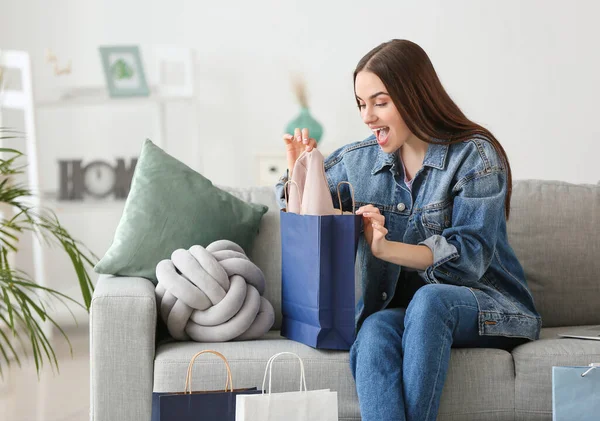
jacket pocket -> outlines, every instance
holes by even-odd
[[[489,287],[486,292],[497,304],[497,310],[503,313],[520,314],[523,312],[518,307],[514,300],[499,284],[491,273],[487,273],[480,279],[480,283]]]
[[[421,216],[421,222],[427,235],[441,235],[444,229],[451,227],[452,223],[452,210],[453,204],[451,200],[444,200],[446,201],[439,202],[425,206],[423,209]]]

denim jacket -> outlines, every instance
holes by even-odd
[[[418,274],[427,283],[440,283],[468,287],[478,301],[479,313],[478,322],[480,335],[520,337],[535,339],[539,337],[541,322],[525,279],[524,271],[508,241],[505,214],[505,197],[507,189],[506,169],[492,144],[484,137],[475,137],[467,141],[455,144],[429,144],[422,167],[414,176],[412,190],[405,185],[403,164],[396,154],[385,154],[376,142],[375,135],[365,140],[347,145],[330,154],[325,161],[326,176],[334,202],[338,207],[337,186],[340,181],[348,181],[354,186],[356,207],[372,204],[385,216],[388,240],[428,246],[433,254],[433,264]],[[412,270],[374,257],[361,234],[357,256],[357,279],[360,283],[362,295],[357,302],[355,322],[358,330],[366,317],[386,307],[393,298],[401,270]],[[351,210],[352,202],[349,188],[341,185],[343,210]],[[277,196],[282,198],[283,182],[277,184]],[[280,201],[280,208],[286,207],[284,201]]]

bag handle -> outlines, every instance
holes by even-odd
[[[340,212],[343,215],[342,203],[340,189],[340,185],[344,184],[348,184],[349,187],[351,191],[352,207],[352,213],[355,214],[355,207],[356,209],[355,200],[355,196],[353,187],[351,183],[347,181],[343,181],[337,184],[337,193],[339,202]]]
[[[233,384],[230,366],[226,358],[220,353],[216,351],[212,350],[204,350],[197,353],[192,357],[188,366],[185,385],[184,389],[184,393],[188,394],[188,386],[190,395],[192,392],[192,385],[191,387],[192,379],[192,370],[195,359],[199,356],[203,354],[209,353],[213,354],[217,356],[223,360],[226,366],[227,372],[227,379],[225,387],[226,393],[229,386],[229,391],[233,392]]]
[[[600,363],[590,363],[589,366],[590,368],[583,373],[582,372],[581,377],[585,377],[588,373],[595,369],[600,368]]]
[[[351,183],[347,181],[343,181],[337,184],[337,193],[339,204],[340,211],[340,215],[343,215],[342,201],[341,198],[340,185],[344,184],[348,185],[351,191],[352,207],[352,213],[354,214],[356,213],[355,208],[356,208],[355,199],[355,194],[354,189]],[[289,203],[288,199],[287,188],[288,183],[293,183],[296,187],[298,191],[299,196],[299,186],[295,181],[290,179],[290,180],[286,181],[283,187],[284,191],[284,195],[286,207],[287,208],[289,207]]]
[[[298,184],[293,180],[289,179],[284,185],[284,195],[286,207],[286,211],[289,206],[289,204],[287,192],[287,187],[288,183],[292,183],[295,185],[298,192],[298,196],[300,197],[300,192]]]
[[[280,352],[270,357],[267,363],[263,380],[262,389],[262,393],[265,394],[265,386],[267,375],[267,370],[269,373],[269,384],[268,393],[271,394],[272,378],[272,366],[275,359],[282,355],[291,355],[295,357],[299,360],[301,372],[300,381],[300,391],[307,391],[304,366],[302,359],[296,354],[291,352]]]

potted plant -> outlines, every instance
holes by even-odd
[[[32,207],[27,199],[33,195],[25,185],[17,183],[18,175],[22,173],[24,168],[19,159],[23,154],[19,150],[1,147],[0,152],[0,208],[7,211],[0,214],[0,377],[4,375],[3,369],[15,361],[20,367],[22,355],[32,353],[38,376],[45,361],[58,370],[58,360],[44,328],[44,323],[49,323],[60,332],[71,348],[69,340],[65,332],[50,315],[52,310],[48,305],[56,299],[66,305],[68,301],[78,304],[89,311],[93,286],[85,267],[93,267],[96,256],[80,242],[74,239],[60,223],[56,215],[49,209]],[[53,289],[41,285],[27,273],[15,267],[10,255],[19,251],[21,235],[32,233],[42,242],[42,246],[59,246],[68,255],[79,282],[84,304],[79,303],[74,299]],[[4,144],[7,139],[23,138],[22,134],[4,127],[0,127],[0,144]]]

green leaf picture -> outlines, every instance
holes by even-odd
[[[111,97],[150,96],[150,90],[145,77],[144,68],[139,47],[134,45],[118,45],[116,46],[100,46],[99,49],[107,87]]]
[[[111,66],[111,72],[114,78],[118,80],[131,79],[134,75],[134,70],[124,59],[120,58]]]

